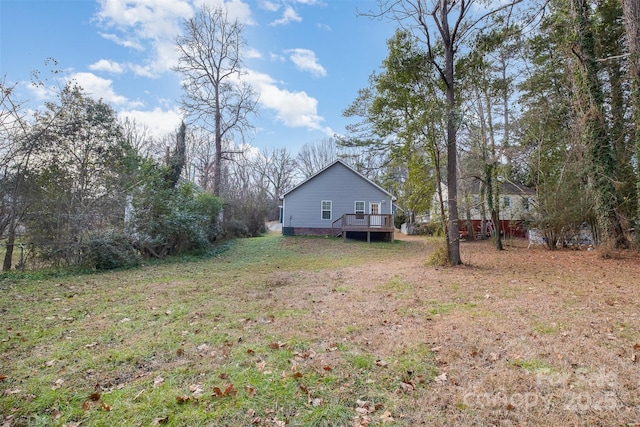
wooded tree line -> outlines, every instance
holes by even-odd
[[[265,220],[278,220],[280,195],[298,182],[312,175],[338,156],[338,148],[332,138],[307,144],[296,154],[284,148],[271,148],[260,151],[228,141],[224,142],[225,157],[218,182],[220,197],[212,195],[216,169],[212,167],[216,151],[215,142],[206,129],[181,123],[174,134],[153,138],[149,129],[130,120],[119,120],[114,110],[104,102],[92,100],[73,82],[63,85],[55,100],[46,103],[42,110],[31,114],[26,103],[15,100],[15,88],[2,81],[0,85],[2,112],[0,127],[2,146],[0,185],[0,233],[6,240],[5,271],[14,267],[21,261],[34,266],[86,265],[98,268],[113,268],[139,262],[144,257],[161,258],[179,253],[204,251],[221,238],[255,236],[265,231]]]
[[[558,0],[502,3],[498,4],[469,1],[426,0],[380,1],[379,12],[368,12],[369,16],[390,18],[399,25],[395,36],[388,42],[389,56],[344,114],[358,119],[341,143],[348,146],[370,147],[389,154],[389,163],[406,169],[406,179],[399,193],[401,203],[413,211],[422,212],[441,181],[449,184],[448,202],[439,207],[448,232],[449,262],[459,264],[458,223],[469,209],[469,182],[480,181],[482,205],[488,207],[487,217],[497,223],[500,210],[500,184],[508,181],[527,185],[537,191],[535,215],[530,216],[528,226],[541,228],[551,248],[584,223],[590,223],[598,243],[608,242],[617,247],[629,247],[635,226],[640,220],[638,197],[640,187],[638,119],[639,115],[638,54],[640,2],[624,0]],[[500,233],[495,234],[496,247],[501,248]]]
[[[277,219],[280,195],[339,157],[398,196],[400,207],[419,214],[433,208],[434,193],[442,192],[441,182],[449,184],[447,197],[440,193],[438,211],[446,237],[450,263],[460,263],[458,224],[473,203],[469,182],[481,181],[481,206],[487,206],[486,216],[496,223],[501,210],[500,183],[520,182],[537,190],[535,213],[528,224],[542,229],[552,249],[563,236],[584,222],[591,224],[598,240],[625,248],[640,217],[639,191],[640,119],[640,5],[632,0],[549,0],[541,3],[516,1],[496,7],[481,2],[445,0],[379,1],[380,10],[366,15],[393,19],[398,31],[388,42],[388,56],[343,114],[354,119],[347,134],[305,145],[296,153],[278,147],[257,151],[244,141],[258,104],[251,88],[242,83],[242,26],[228,18],[224,9],[203,7],[194,18],[184,22],[185,35],[176,41],[181,57],[176,71],[183,73],[185,122],[172,135],[156,138],[149,129],[129,120],[119,121],[111,106],[88,97],[73,83],[64,84],[55,100],[33,115],[15,96],[15,87],[3,80],[1,90],[2,173],[0,177],[0,230],[8,242],[4,269],[12,268],[11,250],[25,247],[30,257],[52,265],[84,263],[106,269],[144,256],[161,257],[185,251],[204,250],[223,235],[253,236],[263,231],[265,219]],[[495,234],[496,247],[501,248],[500,233]]]

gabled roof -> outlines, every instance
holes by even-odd
[[[389,196],[392,200],[396,200],[395,196],[390,193],[357,171],[340,159],[337,159],[299,184],[294,187],[281,195],[279,199],[283,199],[286,195],[301,187],[318,176],[322,174],[329,169],[338,163],[344,166],[349,170],[366,181],[370,184]]]

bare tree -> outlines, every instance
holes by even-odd
[[[134,119],[127,117],[120,121],[120,125],[122,129],[123,135],[132,148],[140,155],[144,157],[154,156],[159,154],[155,151],[154,140],[150,133],[148,125],[139,123]]]
[[[334,161],[338,158],[338,149],[335,141],[331,138],[326,138],[318,142],[305,144],[299,152],[297,157],[299,170],[305,179],[310,177]]]
[[[448,222],[448,252],[449,262],[453,265],[461,264],[459,236],[457,193],[457,132],[459,121],[457,93],[459,77],[456,73],[455,66],[456,53],[460,51],[463,43],[478,26],[488,17],[497,12],[513,6],[523,0],[514,0],[496,7],[478,15],[474,15],[474,5],[481,3],[474,0],[379,0],[379,13],[370,13],[369,16],[377,16],[388,15],[402,25],[406,24],[408,28],[421,34],[427,50],[427,59],[431,65],[435,67],[443,84],[446,98],[447,114],[447,144]]]
[[[297,176],[297,166],[294,156],[285,148],[267,149],[263,151],[251,162],[255,176],[254,178],[258,187],[262,189],[269,197],[271,216],[277,218],[277,210],[280,196],[293,187],[295,181]]]
[[[184,93],[182,104],[186,111],[202,126],[213,131],[214,135],[215,150],[212,192],[216,197],[220,195],[222,179],[222,162],[226,153],[223,146],[223,140],[233,140],[234,136],[243,137],[245,131],[251,128],[248,117],[257,112],[257,97],[251,86],[241,80],[243,72],[242,51],[246,43],[243,37],[243,26],[236,20],[229,18],[227,11],[224,7],[212,8],[204,4],[194,17],[184,21],[185,35],[178,38],[177,47],[180,57],[175,70],[183,75],[183,85]]]
[[[27,135],[30,129],[24,110],[24,103],[16,101],[13,94],[16,85],[7,85],[4,78],[0,83],[0,169],[0,235],[6,232],[7,238],[7,245],[3,265],[3,271],[11,270],[12,264],[12,259],[16,236],[16,230],[24,211],[23,198],[25,190],[24,170],[28,165],[32,150],[28,142]]]

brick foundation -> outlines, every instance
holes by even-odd
[[[293,231],[293,235],[312,236],[331,236],[333,231],[332,228],[314,228],[298,227],[294,227]]]

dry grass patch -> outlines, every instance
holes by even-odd
[[[3,321],[0,340],[0,426],[64,425],[252,425],[359,426],[370,425],[631,425],[640,421],[640,370],[640,296],[637,291],[640,260],[628,253],[616,259],[603,259],[597,252],[547,251],[510,244],[505,252],[495,252],[488,242],[462,243],[462,259],[469,264],[454,268],[424,266],[435,241],[413,237],[397,243],[364,243],[335,239],[270,236],[237,242],[227,253],[214,259],[147,267],[134,271],[35,281],[6,281],[0,284],[0,310]]]

